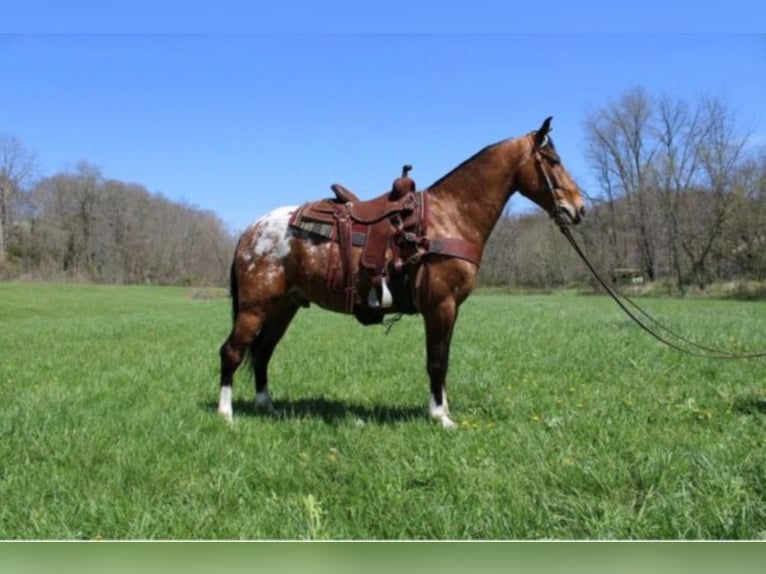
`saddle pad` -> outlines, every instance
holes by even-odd
[[[289,226],[295,229],[317,236],[328,239],[334,239],[334,222],[322,221],[315,217],[313,218],[308,214],[306,209],[311,204],[305,204],[294,212],[289,221]]]
[[[302,206],[293,213],[288,223],[290,227],[302,233],[308,234],[317,238],[333,241],[337,239],[336,232],[336,223],[321,220],[311,215],[316,213],[314,205],[310,203]],[[363,247],[366,243],[366,237],[365,228],[357,229],[353,225],[351,237],[351,244],[356,247]]]

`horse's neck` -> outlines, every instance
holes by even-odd
[[[465,162],[431,186],[428,191],[433,198],[436,208],[432,214],[433,227],[444,227],[453,233],[457,232],[466,240],[484,245],[501,214],[513,190],[513,184],[520,159],[525,150],[521,139],[505,141],[489,146]]]

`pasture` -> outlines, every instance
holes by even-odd
[[[240,369],[234,384],[234,426],[217,417],[219,346],[231,327],[228,298],[197,298],[193,289],[0,283],[0,539],[766,539],[766,361],[705,361],[666,350],[629,322],[609,299],[594,296],[474,294],[462,308],[453,343],[449,377],[450,407],[460,429],[449,433],[428,419],[422,319],[408,316],[390,329],[358,326],[352,318],[312,308],[300,311],[271,362],[272,395],[280,417],[255,413],[249,369]],[[682,332],[709,344],[737,350],[766,348],[766,305],[762,302],[652,299],[641,303]]]

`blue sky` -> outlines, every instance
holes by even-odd
[[[638,85],[649,93],[691,100],[704,93],[724,98],[746,126],[754,128],[753,141],[766,145],[766,35],[728,34],[566,32],[560,21],[554,32],[510,33],[332,33],[343,28],[327,14],[308,31],[308,16],[303,12],[295,33],[238,33],[230,20],[227,32],[169,34],[123,21],[126,29],[114,30],[97,15],[88,20],[46,18],[25,26],[20,20],[11,28],[24,32],[0,35],[0,131],[16,136],[38,156],[42,176],[72,168],[82,159],[99,166],[105,177],[141,183],[151,190],[214,212],[231,228],[240,230],[269,209],[327,195],[329,184],[338,180],[365,197],[384,191],[404,163],[414,164],[413,176],[423,188],[488,143],[536,129],[547,115],[553,115],[554,139],[565,163],[578,180],[587,184],[591,177],[583,147],[586,114]],[[512,202],[513,209],[529,209],[524,199]],[[204,28],[203,20],[185,29]],[[59,33],[71,30],[102,33]]]

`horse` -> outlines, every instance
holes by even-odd
[[[549,135],[552,117],[548,117],[537,130],[488,145],[419,193],[425,199],[423,237],[406,236],[411,247],[405,262],[409,305],[407,312],[421,314],[425,324],[426,346],[426,370],[430,381],[429,416],[447,429],[457,426],[450,416],[447,398],[447,377],[451,340],[460,307],[476,286],[481,253],[510,196],[517,191],[545,210],[560,227],[579,223],[585,214],[583,195],[564,166]],[[352,313],[348,291],[364,272],[360,263],[365,247],[347,242],[347,268],[341,273],[350,280],[340,287],[329,275],[339,275],[340,238],[319,237],[290,224],[300,206],[278,208],[257,220],[240,235],[231,267],[230,282],[233,322],[230,334],[220,348],[220,390],[218,414],[233,422],[232,389],[234,373],[249,353],[254,377],[256,409],[275,413],[269,393],[268,364],[274,350],[299,309],[313,303],[332,312]],[[339,186],[337,201],[327,204],[336,212],[355,205],[356,196]],[[382,292],[371,290],[368,306],[364,291],[355,293],[355,308],[372,309],[378,301],[374,295]],[[396,312],[396,305],[383,310],[378,306],[379,315]]]

